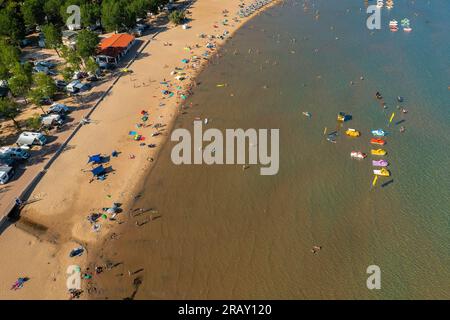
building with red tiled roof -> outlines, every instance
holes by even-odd
[[[126,54],[133,45],[135,41],[135,37],[129,34],[122,33],[124,34],[115,34],[107,38],[105,38],[101,41],[96,58],[96,60],[100,67],[106,67],[109,65],[117,65],[122,57]]]

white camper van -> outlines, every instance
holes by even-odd
[[[36,145],[45,145],[47,141],[46,137],[41,133],[33,132],[23,132],[19,137],[16,143],[19,147],[24,146],[31,147],[29,146]]]
[[[0,150],[0,159],[5,159],[5,160],[9,159],[16,160],[25,160],[29,158],[30,154],[26,151],[20,148],[14,147],[1,147]]]
[[[1,166],[0,169],[0,185],[4,185],[5,184],[11,179],[14,174],[14,170],[12,167],[8,166]]]
[[[44,128],[49,128],[60,127],[64,122],[63,118],[58,114],[51,114],[42,118],[41,123]]]

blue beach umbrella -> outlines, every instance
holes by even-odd
[[[89,163],[93,162],[91,163],[97,164],[102,163],[103,159],[103,158],[100,154],[96,154],[96,155],[89,156],[88,164]]]
[[[92,173],[94,177],[99,176],[100,176],[105,173],[105,168],[101,165],[91,170]]]

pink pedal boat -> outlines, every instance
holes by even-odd
[[[372,164],[373,166],[382,167],[387,167],[389,165],[387,161],[385,160],[372,160]]]

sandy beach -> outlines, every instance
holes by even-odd
[[[66,270],[69,265],[79,265],[84,272],[88,266],[93,274],[96,258],[90,252],[97,252],[96,247],[107,241],[115,238],[117,229],[121,224],[130,222],[130,205],[137,199],[145,178],[151,169],[176,117],[182,110],[183,94],[188,95],[190,88],[195,86],[195,77],[208,63],[219,57],[213,57],[218,48],[249,18],[234,20],[241,0],[196,0],[189,9],[189,29],[168,25],[168,29],[157,34],[136,58],[130,67],[131,73],[122,76],[91,116],[91,123],[83,126],[41,180],[29,197],[35,201],[24,208],[19,221],[2,232],[0,238],[1,269],[0,278],[0,299],[69,299],[66,284]],[[91,180],[91,166],[87,164],[88,156],[99,153],[109,157],[114,150],[118,152],[118,157],[111,157],[105,166],[110,168],[105,181]],[[86,217],[90,214],[112,206],[113,203],[120,203],[123,211],[113,220],[107,219],[99,221],[100,229],[95,232]],[[101,285],[88,287],[83,283],[83,293],[80,299],[103,298]],[[19,277],[26,277],[30,279],[21,290],[10,290],[11,284]],[[69,258],[69,251],[81,244],[88,252],[79,257]],[[142,111],[146,111],[150,116],[144,126],[136,126],[142,122]],[[201,38],[200,34],[220,36],[226,34],[223,39]],[[142,136],[146,140],[135,141],[132,131]],[[185,79],[183,81],[175,79],[175,68]],[[161,94],[163,90],[174,92],[173,96]],[[205,51],[209,51],[208,60],[202,58]],[[214,44],[213,50],[206,48],[207,43]],[[128,296],[131,292],[127,291],[122,297]],[[224,18],[224,10],[230,12]],[[189,63],[183,63],[182,59],[188,59]]]

